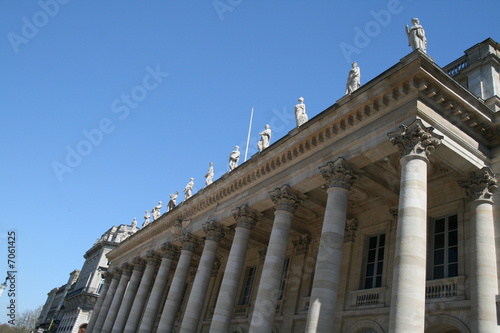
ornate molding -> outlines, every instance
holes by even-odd
[[[124,263],[121,268],[122,268],[122,275],[126,275],[130,276],[131,275],[134,268],[134,265],[131,263]]]
[[[161,250],[163,254],[163,258],[169,259],[172,260],[178,257],[180,252],[178,248],[176,246],[169,242],[165,243],[164,242],[161,246]]]
[[[199,241],[193,236],[190,233],[186,232],[181,232],[180,234],[176,235],[176,239],[180,241],[182,245],[182,250],[186,250],[192,252],[199,246]]]
[[[398,146],[402,157],[409,155],[412,155],[427,158],[430,154],[441,142],[443,136],[433,133],[434,129],[433,127],[425,127],[420,119],[416,119],[409,126],[403,125],[399,126],[400,130],[395,132],[388,133],[388,135],[392,144]]]
[[[297,239],[292,241],[293,247],[294,245],[295,253],[296,255],[305,254],[308,252],[309,247],[311,243],[311,238],[310,234],[306,234],[299,236]]]
[[[247,229],[252,230],[256,223],[261,219],[262,215],[261,213],[251,208],[245,204],[232,210],[231,212],[235,221],[236,221],[237,227],[242,227]]]
[[[221,239],[225,236],[226,230],[219,224],[215,221],[214,220],[210,220],[202,225],[202,228],[206,235],[206,240],[211,240],[217,242],[217,243],[221,241]]]
[[[102,275],[102,276],[105,280],[105,283],[109,284],[113,278],[114,276],[114,274],[113,273],[108,271],[109,272],[104,272]]]
[[[483,200],[493,202],[492,196],[496,192],[498,188],[496,178],[496,174],[488,167],[484,167],[477,172],[470,172],[469,178],[460,180],[458,182],[461,187],[464,188],[469,201],[479,200]]]
[[[345,227],[344,242],[354,242],[356,238],[356,232],[358,228],[358,221],[356,218],[346,219]]]
[[[289,186],[285,184],[281,188],[277,188],[274,190],[269,192],[271,199],[275,205],[276,210],[283,210],[289,212],[293,214],[298,206],[303,203],[302,195],[298,192],[293,189]]]

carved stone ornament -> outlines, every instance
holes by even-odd
[[[123,271],[122,274],[123,275],[131,275],[134,268],[134,265],[130,263],[124,263],[122,266]]]
[[[141,272],[145,270],[146,265],[146,261],[142,258],[138,257],[135,257],[132,262],[134,266],[134,270],[141,271]]]
[[[459,185],[465,189],[469,201],[482,200],[493,201],[492,198],[493,194],[497,191],[498,188],[496,178],[496,174],[488,167],[484,167],[477,172],[471,172],[468,179],[459,180]]]
[[[252,230],[255,225],[260,219],[262,216],[262,214],[244,204],[243,205],[232,210],[231,212],[235,221],[236,221],[237,227],[242,227],[247,229]]]
[[[219,270],[221,266],[221,261],[217,260],[214,261],[213,266],[211,271],[211,275],[212,277],[216,277],[218,274]]]
[[[123,271],[121,268],[113,268],[112,272],[113,276],[113,279],[119,280]]]
[[[156,251],[152,250],[148,250],[146,253],[146,261],[148,265],[152,265],[155,266],[159,263],[160,257]]]
[[[220,242],[220,240],[224,237],[225,233],[225,229],[219,224],[215,221],[211,220],[203,224],[202,228],[203,230],[206,234],[206,238],[207,240],[211,240],[216,242]]]
[[[298,255],[302,254],[306,254],[309,248],[309,246],[311,242],[311,236],[308,234],[303,234],[305,235],[301,235],[298,239],[292,241],[295,250],[295,254]]]
[[[345,242],[354,242],[356,237],[356,232],[358,228],[358,221],[355,217],[351,219],[347,219],[345,225],[344,243]]]
[[[283,210],[289,212],[293,214],[295,210],[303,201],[301,194],[296,191],[289,186],[285,184],[281,188],[277,188],[274,190],[269,192],[271,199],[275,205],[277,210]]]
[[[318,167],[324,179],[328,181],[329,188],[336,187],[340,187],[350,191],[351,185],[359,178],[357,174],[353,171],[353,168],[344,158],[340,157],[334,162],[329,162],[324,166]]]
[[[106,281],[104,282],[109,284],[113,278],[114,274],[113,273],[108,271],[109,272],[104,272],[102,275],[102,276],[105,280]]]
[[[408,126],[404,125],[400,125],[400,131],[388,133],[391,143],[398,146],[402,157],[409,155],[414,155],[427,158],[430,154],[441,142],[443,136],[433,133],[434,127],[425,127],[420,119],[417,119]]]
[[[163,257],[169,259],[173,260],[174,259],[178,256],[180,252],[178,248],[174,245],[171,243],[163,243],[161,247],[161,251],[163,252]]]
[[[181,232],[180,234],[176,235],[176,239],[180,241],[182,245],[182,250],[186,250],[192,252],[199,246],[199,241],[193,236],[190,233],[186,232]]]

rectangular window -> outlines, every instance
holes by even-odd
[[[254,266],[248,268],[244,286],[240,300],[239,306],[240,305],[247,305],[249,304],[252,290],[252,287],[256,271],[256,267]]]
[[[456,214],[448,217],[441,218],[434,220],[432,240],[433,242],[432,256],[433,268],[432,266],[433,279],[438,279],[458,276],[458,218]]]
[[[365,269],[364,288],[365,289],[377,288],[382,286],[383,266],[384,261],[385,245],[385,234],[379,234],[381,235],[373,236],[369,237],[368,242],[368,249]]]
[[[286,258],[284,263],[280,285],[278,300],[282,300],[283,299],[286,283],[288,270],[289,264],[289,258]]]

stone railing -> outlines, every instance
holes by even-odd
[[[466,277],[462,276],[455,277],[435,280],[430,280],[426,282],[426,299],[437,299],[461,296],[465,295],[465,278]]]
[[[446,72],[451,76],[455,76],[460,73],[463,68],[467,67],[468,64],[466,56],[463,56],[451,63],[442,69]]]
[[[355,307],[364,306],[368,306],[383,305],[385,301],[385,294],[386,290],[385,286],[380,288],[376,288],[359,290],[351,291],[351,306]]]

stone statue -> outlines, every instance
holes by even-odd
[[[144,221],[142,225],[142,227],[143,227],[147,226],[150,222],[150,215],[147,209],[145,212],[144,219]]]
[[[185,200],[189,199],[192,195],[192,193],[194,186],[194,178],[190,178],[190,181],[186,186],[184,190],[184,200]]]
[[[229,165],[230,171],[234,170],[238,165],[238,162],[240,157],[239,146],[235,146],[234,150],[231,153],[229,159]]]
[[[205,176],[206,180],[205,183],[207,186],[211,184],[212,184],[214,175],[214,171],[213,164],[211,161],[209,164],[210,165],[208,170]]]
[[[168,211],[172,210],[176,205],[176,201],[179,194],[177,190],[174,194],[170,194],[170,199],[168,203]]]
[[[357,90],[360,86],[360,69],[358,66],[357,62],[353,62],[352,64],[352,68],[349,72],[346,87],[346,95],[350,95],[353,91]]]
[[[425,32],[423,28],[419,23],[419,19],[417,18],[412,18],[412,21],[413,25],[410,29],[407,24],[406,27],[406,33],[408,37],[409,45],[410,46],[411,46],[413,50],[420,49],[424,52],[426,52],[427,44],[427,40],[425,36]]]
[[[308,121],[308,117],[306,113],[306,107],[304,103],[304,99],[305,98],[301,97],[298,99],[299,103],[300,104],[295,105],[295,115],[297,128],[298,127],[302,125],[306,122]]]
[[[162,206],[162,202],[160,201],[159,201],[157,206],[156,206],[152,209],[153,217],[154,220],[158,219],[160,216],[160,211]]]
[[[260,152],[261,152],[266,148],[269,146],[271,138],[271,132],[270,125],[265,125],[265,130],[258,134],[261,136],[257,146],[259,151]]]

